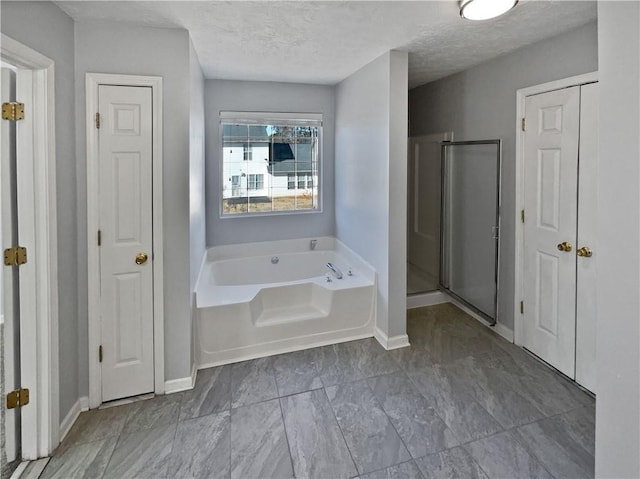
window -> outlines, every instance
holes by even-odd
[[[221,216],[226,217],[253,214],[261,215],[294,212],[320,212],[320,175],[322,119],[321,114],[306,114],[221,112],[222,160],[222,179]]]
[[[297,175],[289,172],[287,182],[287,190],[302,189],[313,189],[313,177],[310,175]]]
[[[264,175],[262,174],[252,174],[248,175],[248,187],[247,185],[248,190],[258,190],[263,189],[264,185]]]
[[[243,160],[246,161],[248,160],[252,160],[252,152],[251,148],[249,144],[244,144],[243,147]]]

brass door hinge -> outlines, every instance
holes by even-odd
[[[13,248],[8,248],[4,250],[4,264],[8,266],[18,266],[27,263],[27,249],[24,247],[18,247]]]
[[[21,120],[24,119],[24,104],[16,102],[6,102],[2,104],[2,119],[13,121]]]
[[[103,361],[103,348],[101,344],[99,347],[98,353],[99,351],[99,362],[102,363]]]
[[[523,117],[521,120],[521,129],[523,132],[526,131],[526,119]]]
[[[525,221],[525,210],[523,210],[525,209],[521,210],[521,222],[524,223]]]
[[[22,407],[29,403],[29,389],[23,388],[11,392],[7,394],[6,401],[7,409],[12,409]]]
[[[524,314],[524,303],[522,300],[520,303],[520,313],[523,314]]]
[[[101,114],[97,113],[95,115],[95,121],[96,129],[100,129],[101,120],[100,115]]]

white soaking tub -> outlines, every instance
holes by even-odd
[[[315,238],[222,246],[209,249],[202,266],[196,289],[197,322],[196,335],[198,369],[202,368],[295,350],[373,336],[375,320],[376,288],[376,273],[369,265],[334,237]],[[342,271],[342,279],[337,279],[327,266],[330,262]],[[316,240],[315,249],[311,250],[311,240]],[[327,282],[327,273],[332,281]]]

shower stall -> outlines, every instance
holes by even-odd
[[[407,288],[410,295],[442,291],[470,308],[492,324],[496,323],[500,218],[500,188],[501,140],[452,141],[449,133],[410,139],[409,183],[408,188],[408,247]]]

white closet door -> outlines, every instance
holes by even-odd
[[[103,352],[102,373],[102,400],[107,401],[154,391],[152,235],[152,88],[101,85],[99,89],[99,105],[102,122],[99,132],[100,172],[100,215],[101,243],[100,252],[101,282],[101,328]]]
[[[574,87],[528,97],[526,101],[526,131],[524,135],[525,190],[524,257],[524,316],[523,326],[525,347],[567,375],[573,377],[575,373],[576,297],[576,263],[575,242],[577,235],[577,183],[580,87]],[[565,251],[558,250],[564,245]]]
[[[598,133],[599,96],[597,83],[581,86],[580,153],[578,179],[579,186],[578,199],[578,235],[577,248],[587,248],[592,252],[592,256],[585,256],[586,250],[578,251],[577,266],[576,335],[576,361],[575,378],[577,382],[594,393],[596,392],[595,375],[596,295],[597,273],[596,267],[597,257],[596,230],[597,188]]]

